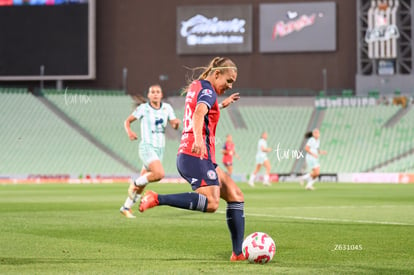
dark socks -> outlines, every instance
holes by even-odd
[[[245,221],[244,212],[244,202],[228,202],[227,206],[226,215],[227,223],[231,236],[232,241],[233,251],[237,256],[242,252],[242,245],[244,238]]]
[[[159,193],[158,197],[159,205],[166,205],[178,208],[206,212],[208,200],[204,195],[193,192],[189,192],[185,193],[174,194],[160,195]]]

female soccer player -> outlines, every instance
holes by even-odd
[[[301,178],[301,185],[304,185],[304,181],[307,181],[306,190],[314,190],[314,184],[318,177],[320,173],[320,165],[318,157],[321,155],[326,154],[326,151],[319,150],[320,142],[320,134],[319,130],[315,128],[314,130],[305,134],[305,138],[309,138],[305,146],[305,151],[307,152],[306,157],[307,168],[311,170]]]
[[[234,261],[245,260],[242,251],[242,244],[244,236],[244,196],[240,189],[232,179],[222,170],[217,166],[215,156],[215,133],[220,114],[220,108],[224,108],[239,99],[239,93],[234,93],[219,104],[216,97],[223,94],[226,90],[231,89],[237,77],[237,67],[230,58],[215,57],[204,70],[197,80],[193,81],[187,88],[181,143],[178,150],[177,161],[177,168],[182,177],[188,181],[191,185],[193,192],[163,195],[148,190],[141,199],[139,211],[143,212],[148,209],[160,205],[166,205],[178,208],[204,212],[214,212],[218,209],[220,197],[227,201],[227,224],[231,235],[233,252],[229,260]],[[200,234],[207,233],[200,228]]]
[[[270,182],[269,182],[271,166],[269,161],[267,157],[267,153],[272,151],[272,148],[268,147],[267,144],[267,136],[268,138],[267,132],[263,132],[260,139],[259,139],[257,152],[256,155],[256,166],[254,171],[250,176],[248,183],[250,186],[254,187],[254,181],[258,172],[259,172],[263,164],[266,170],[266,175],[265,173],[263,184],[266,185],[270,185]]]
[[[141,120],[141,140],[139,146],[139,156],[143,164],[141,172],[141,176],[131,182],[128,191],[128,196],[124,204],[120,209],[121,214],[128,218],[136,218],[132,213],[131,208],[139,199],[145,187],[150,182],[160,181],[164,176],[164,171],[162,163],[165,145],[165,130],[168,121],[174,129],[178,129],[180,122],[176,117],[173,109],[170,104],[161,102],[163,96],[161,86],[159,85],[153,85],[149,87],[147,96],[149,101],[147,103],[139,105],[131,115],[125,120],[124,127],[130,140],[137,140],[137,134],[131,130],[130,124],[137,120]]]
[[[233,156],[234,156],[239,159],[239,155],[236,153],[235,148],[234,141],[233,143],[232,137],[229,133],[226,137],[226,141],[222,149],[223,158],[222,159],[223,164],[226,168],[227,170],[227,174],[231,177],[233,170]]]

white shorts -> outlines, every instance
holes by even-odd
[[[164,148],[160,147],[155,147],[150,144],[139,143],[139,156],[143,163],[145,168],[148,169],[150,163],[156,160],[160,160],[162,163],[164,152]]]
[[[256,164],[261,164],[261,165],[268,159],[266,155],[256,155]]]
[[[306,155],[306,161],[308,170],[312,170],[316,168],[320,167],[319,159],[314,157],[310,155]]]

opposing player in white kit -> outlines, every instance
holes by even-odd
[[[308,132],[305,136],[308,140],[305,147],[305,151],[307,152],[306,156],[307,170],[311,170],[301,178],[301,185],[304,185],[304,181],[307,181],[306,190],[314,190],[314,184],[320,173],[319,155],[326,154],[326,151],[319,150],[320,142],[320,133],[318,129],[314,129],[312,132]]]
[[[141,120],[141,140],[139,146],[139,156],[143,164],[141,172],[141,176],[132,181],[128,189],[128,196],[124,204],[119,211],[127,218],[135,218],[130,208],[139,200],[146,185],[150,182],[155,182],[161,180],[164,176],[164,170],[162,165],[162,161],[165,147],[165,130],[168,121],[174,129],[178,129],[180,122],[176,117],[173,109],[171,105],[161,101],[163,96],[161,86],[159,85],[153,85],[149,87],[147,96],[149,101],[147,103],[139,105],[131,115],[125,120],[124,127],[130,140],[137,140],[137,134],[131,130],[130,124],[137,120]]]
[[[254,185],[255,178],[257,174],[260,170],[262,165],[264,166],[266,170],[266,175],[265,173],[263,184],[269,186],[271,182],[269,182],[271,166],[267,156],[267,153],[272,151],[272,148],[268,147],[267,144],[267,132],[263,132],[260,139],[259,139],[257,152],[256,155],[256,166],[254,171],[250,176],[248,183],[249,185],[253,187]]]

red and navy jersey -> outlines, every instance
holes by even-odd
[[[215,152],[215,137],[216,127],[220,116],[220,112],[217,99],[217,95],[214,89],[208,81],[204,80],[195,80],[188,86],[185,102],[185,106],[183,122],[183,129],[181,141],[178,151],[179,154],[182,153],[194,156],[200,156],[191,152],[191,149],[194,142],[194,135],[192,122],[194,113],[197,105],[201,103],[206,105],[208,108],[208,112],[204,118],[204,124],[202,132],[206,148],[206,153],[203,157],[203,159],[209,159],[216,165]]]
[[[224,153],[223,156],[222,162],[225,163],[232,163],[233,159],[233,155],[235,151],[235,146],[233,142],[230,142],[226,141],[222,149],[227,151],[227,153]]]

